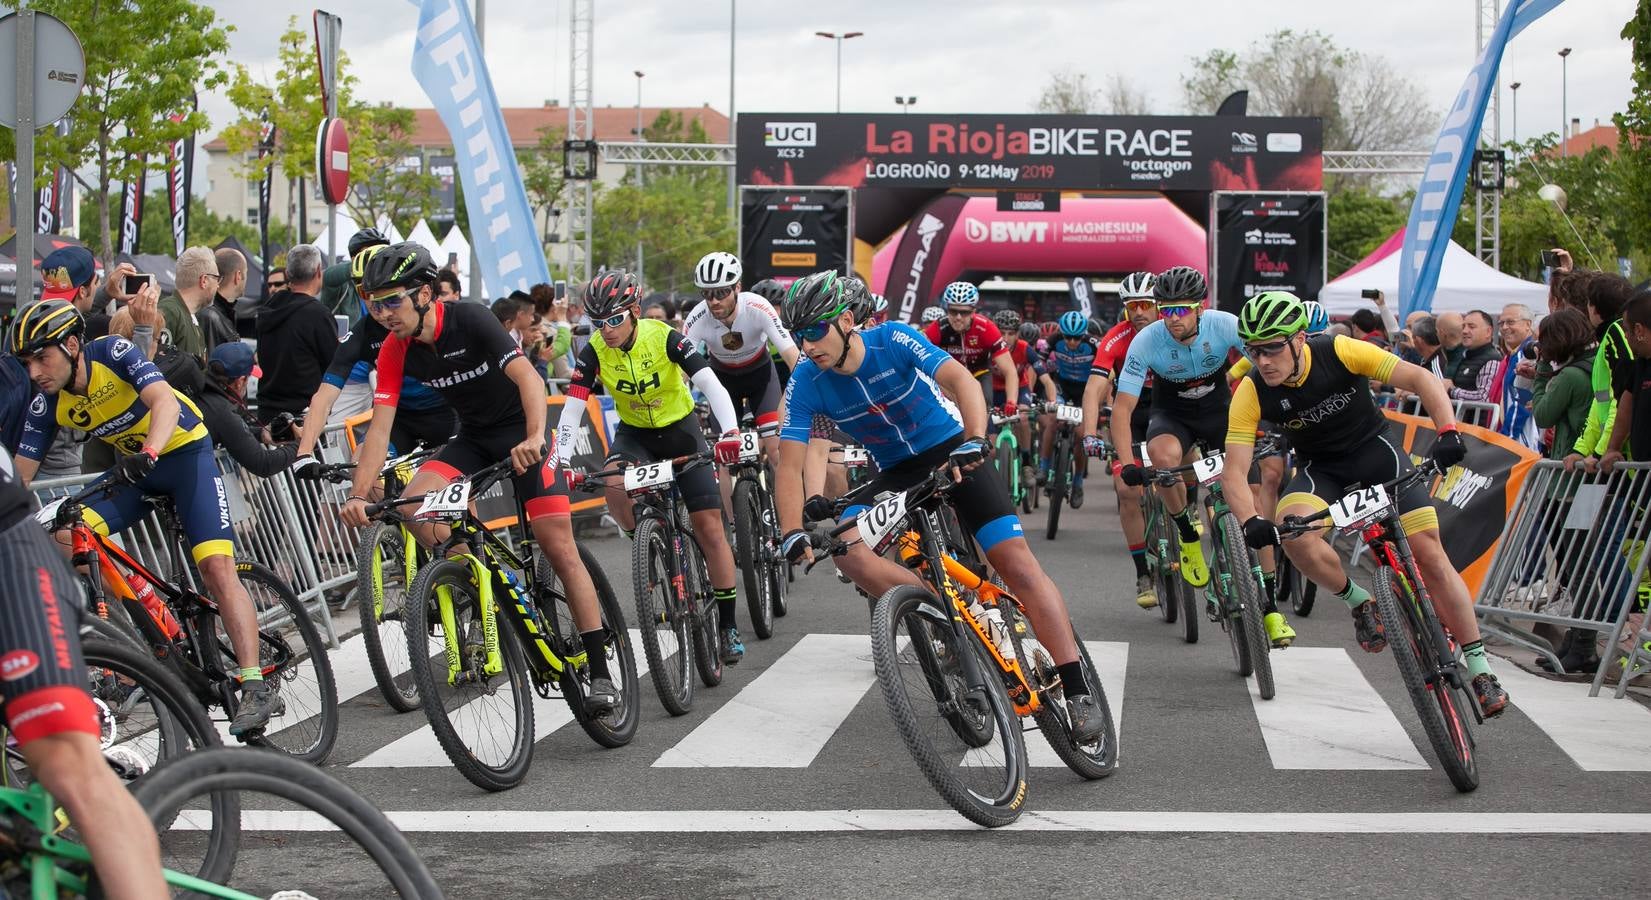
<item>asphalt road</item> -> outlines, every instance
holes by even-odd
[[[1195,646],[1133,602],[1133,575],[1108,490],[1101,488],[1077,511],[1067,510],[1058,540],[1043,539],[1041,511],[1027,518],[1033,550],[1064,593],[1082,637],[1091,644],[1120,724],[1121,768],[1111,779],[1087,783],[1060,766],[1033,769],[1026,816],[1006,830],[981,831],[950,810],[924,780],[894,729],[871,673],[865,601],[823,567],[797,583],[771,641],[746,634],[747,655],[718,688],[698,691],[692,714],[674,719],[661,709],[644,675],[644,716],[633,744],[601,750],[577,727],[540,728],[532,771],[517,789],[491,795],[470,785],[434,750],[423,713],[395,714],[366,682],[344,685],[343,732],[327,768],[388,812],[405,829],[451,897],[950,896],[1009,888],[1031,895],[1218,897],[1642,894],[1651,821],[1651,711],[1633,700],[1587,699],[1585,685],[1542,682],[1498,658],[1515,705],[1478,731],[1482,787],[1457,794],[1434,760],[1388,654],[1365,655],[1353,641],[1349,618],[1334,599],[1295,621],[1299,643],[1272,656],[1279,677],[1278,698],[1262,702],[1236,673],[1225,637],[1209,625]],[[335,835],[270,833],[243,853],[242,878],[327,871],[339,896],[360,896]],[[589,541],[629,609],[629,542],[603,536]]]

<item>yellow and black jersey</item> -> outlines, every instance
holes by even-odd
[[[151,412],[139,395],[147,385],[165,381],[160,372],[133,343],[115,335],[84,343],[83,352],[90,376],[84,396],[65,389],[54,395],[38,393],[33,398],[25,422],[18,456],[41,461],[61,425],[87,432],[128,455],[139,451],[148,437]],[[161,448],[163,455],[209,437],[197,405],[174,389],[181,409],[176,429]]]
[[[1328,458],[1351,450],[1386,431],[1387,420],[1376,404],[1368,380],[1388,381],[1400,360],[1395,355],[1373,344],[1342,336],[1321,335],[1308,338],[1302,351],[1301,374],[1297,380],[1269,388],[1253,370],[1238,382],[1232,396],[1226,442],[1237,444],[1254,444],[1259,422],[1264,418],[1285,434],[1292,450],[1305,461]]]

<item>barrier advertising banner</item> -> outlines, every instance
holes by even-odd
[[[1237,312],[1246,299],[1267,290],[1287,290],[1304,299],[1315,299],[1325,282],[1326,200],[1323,193],[1248,193],[1218,192],[1211,195],[1210,227],[1211,263],[1210,281],[1216,308]]]
[[[851,255],[852,228],[850,191],[842,189],[793,189],[787,190],[743,189],[741,195],[741,258],[744,269],[743,283],[748,287],[761,279],[773,277],[797,278],[821,270],[846,271]]]
[[[1455,568],[1463,575],[1471,595],[1477,597],[1505,524],[1512,514],[1524,479],[1541,455],[1502,435],[1477,426],[1458,425],[1467,450],[1467,458],[1435,483],[1432,493],[1444,547]],[[1436,434],[1432,420],[1385,410],[1404,449],[1418,462],[1427,457]]]
[[[1319,190],[1322,186],[1322,143],[1320,119],[1217,116],[969,115],[741,113],[737,126],[737,169],[741,184],[922,188],[975,188],[1023,191],[1044,188],[1135,190]]]

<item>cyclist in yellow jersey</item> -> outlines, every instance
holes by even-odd
[[[148,495],[171,496],[206,588],[217,601],[240,667],[242,699],[229,731],[237,737],[256,731],[285,708],[283,700],[264,683],[260,663],[257,614],[235,570],[233,535],[225,490],[198,407],[168,385],[157,368],[130,342],[115,336],[86,341],[84,320],[69,302],[49,299],[24,310],[12,325],[8,349],[25,364],[39,392],[32,399],[16,464],[20,480],[26,485],[33,480],[45,451],[61,425],[87,431],[125,454],[104,478],[121,482],[84,510],[87,523],[104,535],[118,532],[145,516]]]
[[[1371,378],[1417,393],[1438,431],[1430,454],[1443,470],[1463,461],[1466,453],[1444,384],[1429,372],[1369,343],[1334,335],[1306,336],[1308,312],[1300,299],[1286,292],[1266,292],[1248,300],[1239,317],[1239,334],[1255,369],[1239,381],[1230,406],[1223,485],[1227,501],[1243,525],[1247,543],[1256,548],[1279,544],[1277,526],[1258,510],[1247,478],[1259,422],[1267,418],[1287,436],[1299,467],[1278,503],[1277,516],[1311,516],[1341,498],[1352,483],[1379,484],[1397,479],[1412,469],[1408,456],[1390,439],[1388,423],[1368,387]],[[1459,642],[1478,702],[1487,716],[1500,715],[1509,699],[1489,667],[1468,588],[1442,547],[1437,517],[1426,485],[1414,484],[1395,498],[1404,531],[1443,621]],[[1325,540],[1297,536],[1282,543],[1293,564],[1323,589],[1332,591],[1351,608],[1358,642],[1369,653],[1386,648],[1386,632],[1369,593],[1348,578],[1339,557]]]
[[[579,356],[558,425],[556,448],[561,468],[567,469],[585,411],[585,401],[598,379],[612,398],[620,419],[608,462],[642,463],[702,452],[706,446],[687,379],[706,396],[717,422],[738,423],[731,398],[693,342],[662,321],[640,317],[641,286],[633,274],[613,269],[594,278],[586,290],[585,309],[597,331]],[[736,593],[734,559],[726,537],[719,486],[711,468],[698,467],[677,474],[677,482],[708,568],[717,604],[724,663],[737,665],[745,650],[735,623]],[[631,499],[617,483],[606,488],[607,508],[628,536],[635,524]],[[738,461],[737,426],[725,431],[715,447],[717,461],[728,465]],[[582,475],[571,469],[570,486],[576,487]]]

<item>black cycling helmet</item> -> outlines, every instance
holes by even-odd
[[[786,288],[770,277],[760,281],[750,287],[750,291],[762,297],[772,305],[777,307],[786,295]]]
[[[79,311],[67,300],[48,300],[31,305],[18,314],[11,327],[8,348],[13,355],[20,357],[35,353],[49,346],[60,346],[70,336],[84,337],[85,321]]]
[[[1036,323],[1030,322],[1023,322],[1019,327],[1018,332],[1019,338],[1031,344],[1035,344],[1042,339],[1042,331]]]
[[[642,295],[640,284],[636,276],[622,269],[614,269],[600,273],[589,282],[585,296],[585,311],[593,320],[611,317],[621,310],[640,301]]]
[[[1019,313],[1010,309],[1003,309],[993,315],[993,321],[1004,335],[1017,334],[1022,320]]]
[[[404,242],[388,246],[370,256],[366,263],[360,287],[364,292],[363,299],[369,300],[433,284],[437,281],[438,270],[428,250],[416,242]]]
[[[1158,275],[1153,284],[1153,298],[1160,303],[1184,303],[1192,301],[1202,302],[1208,295],[1207,283],[1204,275],[1196,269],[1188,266],[1176,266],[1168,269]]]
[[[850,274],[842,278],[844,300],[848,304],[857,325],[866,322],[875,310],[872,296],[866,283],[857,276]]]
[[[389,245],[390,241],[375,227],[370,227],[360,230],[347,241],[347,253],[352,260],[364,249],[373,246]]]
[[[822,271],[807,276],[792,283],[782,304],[781,313],[782,324],[790,331],[820,322],[834,321],[840,314],[851,306],[844,278],[834,271]]]

